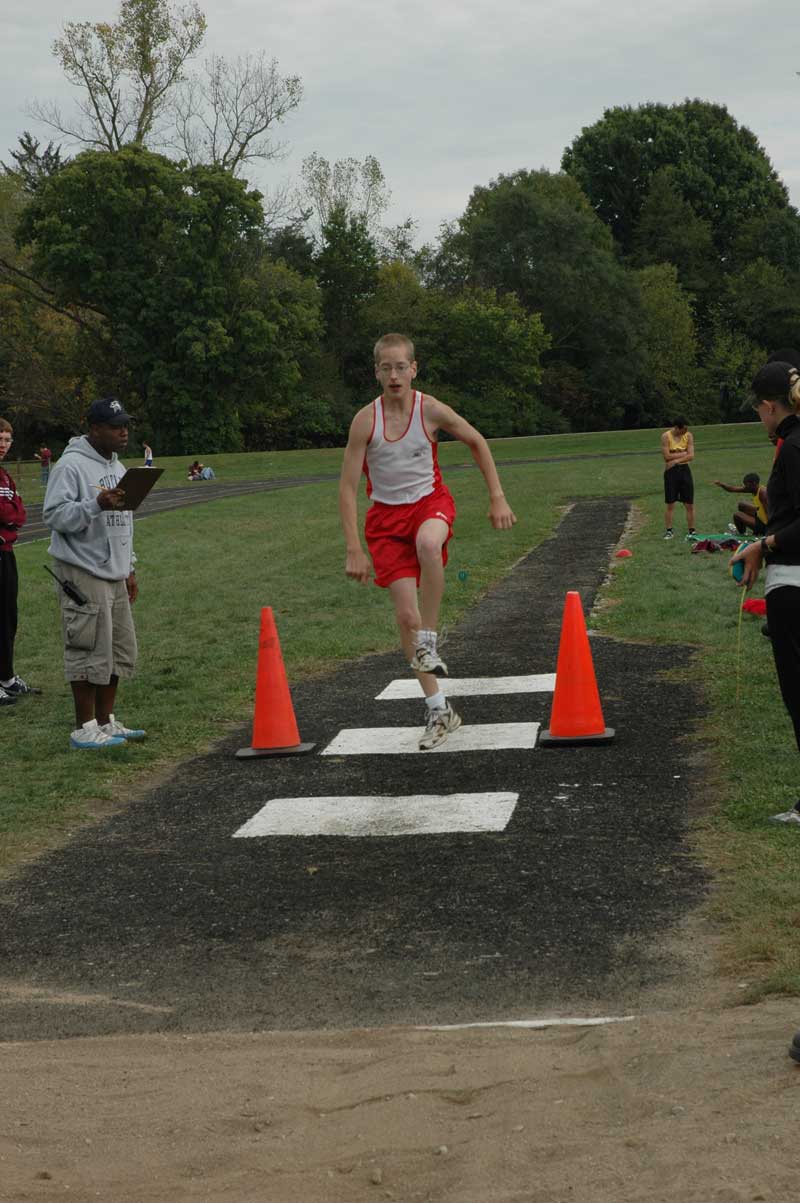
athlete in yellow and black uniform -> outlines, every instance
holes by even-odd
[[[731,486],[716,479],[713,483],[728,492],[746,494],[746,499],[739,502],[736,512],[732,516],[732,524],[740,535],[751,534],[762,537],[766,532],[768,517],[766,488],[760,485],[760,476],[755,473],[748,473],[743,478],[742,485]]]
[[[673,523],[673,513],[675,504],[680,501],[685,507],[689,534],[695,534],[694,491],[692,474],[689,465],[694,457],[694,447],[693,436],[689,431],[685,417],[680,416],[675,418],[672,427],[662,433],[661,440],[662,455],[665,463],[664,480],[665,514],[665,530],[664,539],[674,538]]]

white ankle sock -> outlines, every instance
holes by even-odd
[[[8,687],[14,684],[16,678],[12,677],[10,680],[0,681],[0,687]]]
[[[443,709],[447,706],[445,694],[441,691],[440,691],[433,695],[425,698],[426,704],[430,710],[439,709]]]
[[[436,651],[437,641],[437,632],[433,630],[420,629],[417,633],[416,638],[416,647],[426,647],[433,651]]]

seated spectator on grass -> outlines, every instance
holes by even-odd
[[[208,466],[202,466],[200,474],[200,479],[206,480],[215,479],[215,474],[212,468]]]
[[[201,479],[201,473],[203,469],[203,465],[200,461],[196,460],[189,466],[188,477],[189,480],[197,480]]]
[[[728,529],[734,529],[741,535],[747,534],[761,536],[766,533],[767,515],[767,488],[760,485],[760,479],[757,473],[749,473],[744,476],[741,485],[732,486],[715,479],[712,483],[729,493],[743,493],[749,498],[738,503],[736,512],[732,516],[732,525]]]

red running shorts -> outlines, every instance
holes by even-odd
[[[365,524],[365,536],[375,571],[375,583],[380,587],[387,587],[396,580],[413,576],[419,586],[420,567],[416,551],[416,538],[420,527],[426,520],[439,519],[448,523],[448,533],[442,548],[442,562],[447,565],[447,544],[452,536],[456,512],[454,500],[446,486],[441,485],[435,491],[414,503],[396,505],[374,502],[367,512]]]

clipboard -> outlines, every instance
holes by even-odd
[[[124,510],[136,510],[148,494],[165,469],[159,468],[138,466],[129,468],[115,487],[125,492],[124,503],[120,508]]]

